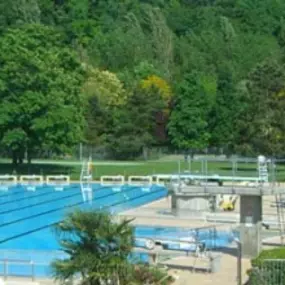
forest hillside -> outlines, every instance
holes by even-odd
[[[128,159],[140,156],[143,150],[155,146],[165,146],[180,150],[195,151],[207,148],[222,149],[226,152],[250,155],[261,154],[279,156],[285,155],[285,75],[284,62],[285,40],[285,1],[277,0],[82,0],[0,0],[0,138],[2,148],[12,154],[15,161],[21,160],[24,148],[28,153],[38,151],[68,152],[71,147],[80,142],[104,148],[113,158]]]

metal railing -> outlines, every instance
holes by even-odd
[[[35,281],[35,264],[32,260],[28,260],[10,259],[0,259],[0,263],[4,264],[3,265],[3,274],[4,280],[7,280],[9,276],[20,276],[17,274],[10,274],[9,271],[9,265],[21,265],[30,266],[31,270],[31,274],[25,274],[21,277],[30,277],[32,281]],[[48,264],[37,264],[40,265],[44,265],[48,266]],[[27,273],[26,271],[25,273]]]
[[[0,252],[0,275],[5,281],[9,278],[19,278],[27,280],[31,280],[33,282],[37,279],[50,279],[50,269],[51,271],[50,262],[56,259],[62,259],[67,258],[65,254],[59,251],[51,251],[17,250],[3,250],[3,248]]]

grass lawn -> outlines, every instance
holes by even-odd
[[[179,173],[179,163],[181,172],[192,170],[190,171],[194,173],[205,173],[206,166],[203,167],[201,162],[197,161],[191,163],[191,165],[183,160],[175,160],[142,161],[134,162],[102,161],[94,162],[93,171],[93,177],[97,180],[100,176],[107,175],[122,175],[126,176],[135,175],[170,174]],[[78,180],[80,175],[81,165],[79,162],[71,161],[35,161],[29,166],[24,164],[15,169],[11,163],[6,160],[0,160],[0,174],[8,174],[17,173],[18,175],[25,174],[55,175],[62,174],[70,175],[73,180]],[[232,164],[229,162],[213,162],[208,161],[207,166],[207,174],[216,174],[232,176]],[[253,163],[239,163],[235,176],[257,176],[257,165]],[[285,164],[277,166],[276,175],[279,181],[285,181]]]

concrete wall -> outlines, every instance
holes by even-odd
[[[178,210],[182,210],[197,211],[209,211],[209,201],[208,196],[203,195],[199,196],[200,195],[190,196],[185,196],[173,195],[172,198],[172,209]]]
[[[240,240],[242,244],[242,255],[245,257],[251,257],[249,258],[255,257],[259,254],[262,248],[261,232],[262,228],[262,196],[241,196],[240,199]]]

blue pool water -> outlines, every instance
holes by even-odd
[[[74,184],[61,191],[55,191],[53,187],[45,186],[36,189],[36,191],[26,191],[26,187],[18,186],[0,194],[0,249],[37,250],[58,250],[58,244],[51,229],[52,224],[59,222],[63,218],[65,214],[76,208],[87,209],[105,209],[115,213],[142,205],[156,200],[166,196],[168,191],[163,187],[157,186],[152,186],[147,193],[142,187],[123,186],[120,192],[116,191],[111,187],[103,186],[96,184],[93,185],[93,197],[92,201],[84,202],[84,198],[81,193],[79,184]]]
[[[54,187],[45,185],[37,188],[36,191],[27,191],[27,187],[19,185],[10,189],[6,192],[0,192],[0,260],[7,259],[16,261],[9,264],[8,273],[12,275],[30,276],[33,269],[35,276],[41,277],[50,275],[48,264],[55,258],[60,258],[64,257],[62,252],[59,251],[59,245],[51,229],[52,225],[62,220],[65,214],[76,208],[85,209],[103,209],[116,213],[143,205],[167,196],[167,190],[163,187],[154,185],[147,190],[141,187],[127,186],[123,186],[119,192],[114,188],[97,184],[92,185],[92,200],[86,201],[81,192],[79,184],[73,184],[64,188],[64,191],[55,191]],[[194,232],[188,229],[136,226],[135,231],[135,237],[175,239],[182,237],[187,237]],[[218,232],[215,237],[206,230],[199,232],[195,231],[197,238],[205,243],[208,248],[220,247],[228,245],[232,240],[228,233]],[[146,254],[134,254],[133,259],[147,262],[148,258]],[[35,264],[34,269],[26,262],[32,259]],[[0,263],[0,276],[4,271],[4,265]]]
[[[79,184],[73,184],[64,188],[64,191],[55,191],[54,187],[45,185],[37,187],[35,191],[27,191],[27,187],[19,185],[11,188],[6,192],[0,191],[0,260],[7,259],[14,260],[15,264],[9,262],[9,273],[13,275],[25,275],[30,276],[32,268],[26,261],[33,260],[36,265],[34,268],[36,276],[47,276],[49,273],[48,263],[55,258],[63,256],[59,250],[59,246],[52,230],[52,225],[62,220],[65,214],[77,208],[84,209],[104,209],[109,211],[115,213],[143,205],[164,197],[167,195],[167,190],[163,187],[154,185],[148,189],[124,185],[118,192],[116,188],[94,184],[92,187],[92,200],[87,201],[81,192]],[[0,263],[0,274],[4,273],[4,265]],[[140,260],[145,260],[146,256],[139,256]]]
[[[179,240],[191,237],[194,237],[196,241],[202,243],[209,249],[217,249],[221,248],[226,247],[237,237],[237,235],[228,231],[219,231],[214,227],[206,227],[202,228],[190,229],[174,227],[156,227],[140,226],[135,228],[135,236],[142,239],[147,238],[160,241],[160,240],[167,245],[168,241],[177,241],[179,244]]]

